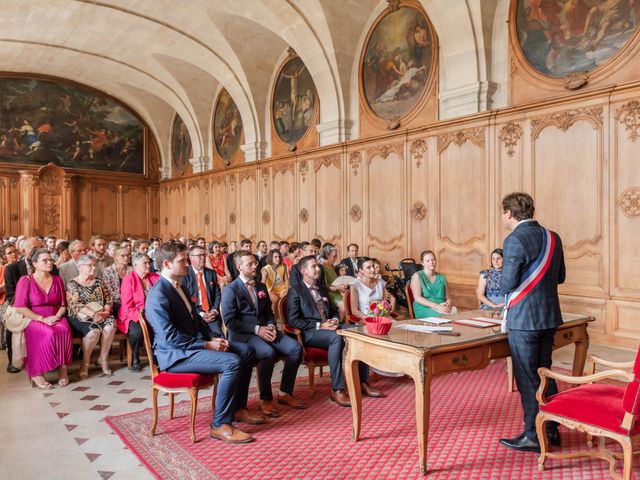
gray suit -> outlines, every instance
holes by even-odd
[[[59,266],[59,274],[63,281],[66,286],[72,279],[76,278],[79,274],[78,269],[74,260],[73,259],[64,263]]]

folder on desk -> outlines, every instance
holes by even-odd
[[[478,328],[482,328],[495,327],[500,325],[500,322],[490,322],[484,319],[480,320],[481,317],[477,317],[472,319],[459,319],[453,320],[453,323],[473,327]]]

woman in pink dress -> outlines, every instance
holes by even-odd
[[[45,373],[59,366],[59,387],[65,387],[69,383],[67,367],[72,361],[72,337],[69,325],[64,317],[66,310],[66,301],[65,288],[61,277],[51,274],[54,263],[48,249],[38,249],[32,254],[31,259],[35,273],[20,278],[17,284],[13,305],[19,313],[32,320],[24,330],[27,355],[25,361],[26,372],[34,385],[41,389],[50,389],[54,387],[43,377]]]

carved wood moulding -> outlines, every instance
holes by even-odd
[[[403,234],[399,234],[393,237],[388,240],[384,240],[368,232],[367,237],[371,242],[376,244],[375,246],[382,250],[389,251],[396,249],[401,249],[402,246],[398,243],[404,236]]]
[[[270,214],[268,210],[264,210],[262,214],[262,223],[265,225],[269,224],[270,220]]]
[[[616,113],[616,118],[620,123],[624,125],[630,141],[634,142],[639,138],[638,129],[640,126],[640,101],[636,100],[633,100],[623,105]]]
[[[531,137],[533,140],[537,139],[541,131],[548,126],[553,125],[563,131],[567,131],[576,121],[583,120],[590,121],[595,130],[603,128],[603,107],[598,107],[591,107],[571,110],[544,115],[533,118],[531,122]]]
[[[411,210],[411,214],[414,219],[418,220],[422,220],[426,217],[427,213],[427,208],[424,202],[420,201],[416,201],[413,205]]]
[[[361,162],[361,153],[358,151],[354,152],[351,152],[349,158],[349,163],[351,167],[354,176],[357,176],[359,167]]]
[[[211,183],[216,185],[225,184],[226,182],[226,177],[221,175],[222,176],[215,177],[211,179]],[[233,176],[229,177],[232,178],[233,178]]]
[[[234,190],[235,184],[236,183],[235,174],[233,174],[229,176],[229,185],[232,191]]]
[[[210,223],[210,216],[207,212],[207,214],[205,214],[204,219],[204,223],[205,225],[209,225]]]
[[[309,168],[307,161],[302,161],[299,165],[299,171],[301,179],[303,183],[306,181],[306,178]]]
[[[236,217],[235,213],[231,213],[229,216],[229,221],[232,225],[236,223]]]
[[[439,154],[448,148],[451,143],[453,143],[458,146],[462,146],[465,142],[469,141],[480,148],[484,148],[485,144],[485,130],[482,126],[477,128],[472,128],[459,130],[455,132],[447,132],[437,136],[438,152]]]
[[[239,175],[239,180],[241,184],[244,180],[250,179],[253,180],[257,179],[256,178],[256,171],[254,170],[246,170],[248,171],[241,172]]]
[[[416,167],[419,168],[424,160],[424,157],[427,150],[427,145],[424,139],[419,139],[412,142],[411,148],[411,152],[412,158],[415,162]]]
[[[315,173],[323,166],[329,167],[334,166],[339,169],[340,167],[340,158],[339,154],[334,154],[319,159],[315,159],[314,166]]]
[[[640,188],[636,187],[631,187],[622,192],[619,198],[617,203],[623,214],[628,217],[632,218],[640,216]]]
[[[353,205],[350,210],[350,215],[351,219],[355,222],[359,222],[361,220],[362,216],[362,211],[361,207],[357,205]]]
[[[41,192],[48,195],[60,195],[62,190],[61,180],[60,177],[54,174],[46,174],[40,178],[40,184]]]
[[[299,219],[301,223],[307,223],[307,222],[309,218],[309,213],[307,209],[306,208],[302,208],[299,213]]]
[[[266,188],[268,185],[270,175],[269,170],[268,168],[263,168],[261,173],[264,187]]]
[[[294,172],[295,165],[292,161],[291,163],[287,163],[276,166],[273,167],[271,171],[272,171],[272,178],[276,178],[274,177],[279,173],[283,175],[287,172],[290,171]]]
[[[513,156],[515,152],[515,148],[523,133],[522,127],[518,124],[512,122],[503,126],[500,131],[499,135],[499,139],[504,145],[506,152],[509,157]]]
[[[366,149],[367,160],[369,164],[375,156],[379,156],[385,159],[392,153],[396,153],[398,156],[402,157],[404,154],[404,142],[397,142],[399,143],[385,144],[379,145]]]

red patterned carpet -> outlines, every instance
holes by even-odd
[[[156,437],[149,437],[152,414],[150,409],[105,419],[127,445],[159,479],[398,479],[421,478],[418,465],[413,383],[408,379],[383,379],[375,384],[388,395],[381,399],[364,398],[362,440],[356,444],[351,441],[351,410],[337,406],[328,399],[329,387],[326,377],[320,381],[313,398],[308,398],[306,386],[299,386],[296,393],[308,403],[306,411],[281,408],[282,416],[259,426],[241,426],[257,438],[252,444],[233,446],[208,438],[208,427],[211,417],[209,397],[200,400],[196,426],[198,443],[192,444],[188,435],[188,400],[176,405],[176,419],[168,421],[167,408],[161,408]],[[500,437],[517,435],[521,432],[522,416],[518,394],[506,392],[505,362],[498,362],[483,370],[439,377],[433,382],[428,461],[429,479],[572,479],[601,479],[609,477],[607,462],[585,459],[569,461],[548,460],[546,472],[537,471],[537,454],[518,452],[499,446]],[[575,450],[578,446],[586,448],[584,435],[560,427],[564,450]],[[637,461],[633,473],[640,478]]]

